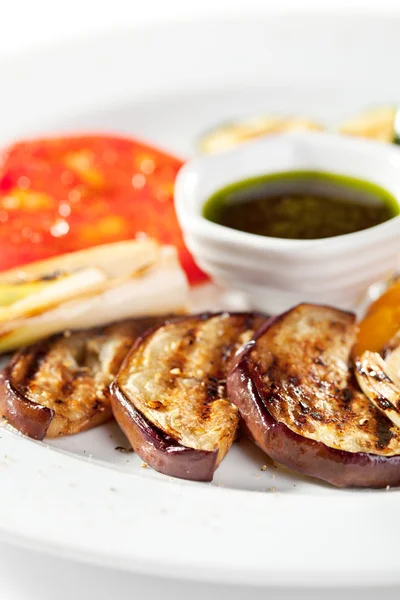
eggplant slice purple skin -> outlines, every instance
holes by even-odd
[[[111,420],[113,416],[108,386],[137,337],[149,328],[166,320],[169,316],[134,319],[91,330],[70,332],[67,336],[59,334],[38,342],[19,351],[12,357],[1,373],[0,382],[0,414],[14,427],[25,435],[37,440],[42,440],[46,435],[50,437],[73,434],[90,429]],[[63,345],[63,338],[66,344],[72,342],[72,353],[75,338],[82,348],[81,352],[85,356],[93,343],[106,343],[115,337],[115,353],[111,355],[110,372],[105,380],[95,383],[95,373],[89,375],[87,366],[78,364],[71,369],[66,363],[71,359],[61,356],[58,361],[54,348],[58,344]],[[41,375],[41,371],[46,367],[46,361],[55,360],[54,369],[50,368],[54,381],[54,390],[48,390],[49,381],[48,374]],[[43,390],[49,401],[41,403],[40,398]],[[66,417],[65,409],[70,410],[73,418]],[[84,389],[78,389],[83,381]],[[74,405],[79,415],[74,414]]]
[[[150,419],[135,405],[131,394],[126,393],[121,376],[135,358],[135,354],[139,355],[164,327],[160,326],[148,331],[138,340],[125,360],[117,377],[111,385],[112,405],[115,418],[129,440],[135,452],[153,469],[169,476],[190,480],[208,482],[212,480],[216,469],[222,459],[218,448],[210,450],[201,449],[187,446],[172,435]],[[265,322],[265,316],[257,314],[218,313],[214,314],[207,313],[180,318],[168,323],[169,327],[179,324],[188,325],[188,331],[200,327],[207,321],[223,315],[240,319],[243,323],[238,328],[238,336],[234,342],[231,338],[224,349],[225,355],[223,360],[220,355],[209,358],[213,348],[209,348],[205,364],[198,365],[199,369],[203,369],[203,380],[198,383],[204,386],[204,406],[211,406],[214,396],[210,394],[210,403],[207,402],[207,394],[215,391],[214,375],[218,374],[219,384],[223,379],[222,401],[226,402],[225,380],[234,354],[240,346],[239,333],[251,335]],[[174,356],[168,355],[169,364],[165,365],[161,356],[159,366],[167,378],[167,386],[169,368],[174,361]],[[189,333],[194,336],[189,346],[193,350],[197,340],[196,333]],[[232,440],[235,436],[237,428],[237,416],[231,434]],[[185,372],[185,364],[182,364],[182,378],[192,376]],[[177,355],[185,355],[180,346],[177,350]],[[203,415],[199,419],[200,426],[204,425]],[[184,335],[179,344],[184,343]],[[216,372],[208,372],[212,367]],[[165,411],[165,405],[160,409]],[[178,406],[180,400],[178,395]]]
[[[400,455],[383,456],[367,452],[351,452],[330,447],[323,443],[298,434],[272,416],[268,408],[268,399],[260,393],[257,378],[251,358],[251,354],[257,347],[258,340],[271,330],[273,326],[282,322],[296,307],[279,316],[270,319],[240,351],[236,356],[227,380],[228,395],[233,403],[237,406],[249,437],[274,461],[302,474],[323,480],[337,487],[381,488],[400,486]]]
[[[218,451],[201,451],[185,447],[156,427],[137,410],[114,381],[111,385],[111,391],[113,398],[112,403],[114,415],[119,425],[129,440],[134,450],[141,458],[147,464],[157,471],[181,479],[193,479],[197,481],[208,482],[212,480],[217,464]]]
[[[54,411],[51,409],[34,402],[23,396],[11,383],[8,374],[8,369],[6,369],[0,376],[0,413],[7,421],[11,425],[23,434],[37,440],[42,440],[45,436],[47,431],[54,416]]]

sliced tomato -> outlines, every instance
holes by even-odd
[[[67,138],[42,139],[17,143],[2,153],[0,168],[0,271],[33,261],[92,246],[146,235],[177,247],[183,267],[192,285],[205,280],[206,276],[197,266],[184,243],[173,205],[173,190],[175,178],[182,164],[180,160],[136,140],[107,136],[82,136]]]

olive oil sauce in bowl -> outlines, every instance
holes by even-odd
[[[248,179],[229,185],[218,191],[206,202],[202,214],[212,222],[241,231],[264,236],[288,239],[315,240],[353,233],[378,225],[396,216],[399,212],[398,204],[392,194],[380,186],[356,178],[317,171],[291,171]]]
[[[400,252],[400,149],[392,145],[332,134],[308,132],[270,135],[247,143],[225,153],[195,158],[181,169],[175,185],[175,200],[178,217],[188,246],[199,265],[220,285],[242,292],[250,307],[263,310],[272,314],[281,312],[300,302],[310,302],[334,305],[346,309],[356,309],[370,285],[387,278],[397,269]]]

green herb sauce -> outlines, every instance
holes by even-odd
[[[384,222],[399,214],[399,206],[395,198],[387,191],[380,186],[351,177],[321,172],[305,171],[292,171],[249,179],[228,186],[215,193],[205,204],[203,214],[208,220],[233,229],[264,236],[291,239],[320,239],[342,235],[366,229]]]

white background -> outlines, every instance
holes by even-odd
[[[0,53],[11,53],[15,51],[26,51],[35,46],[48,42],[79,36],[84,34],[137,25],[150,22],[161,22],[169,20],[243,14],[251,12],[259,13],[266,11],[283,12],[287,11],[352,12],[400,12],[400,2],[396,0],[0,0]]]
[[[88,34],[136,26],[144,23],[249,13],[259,13],[265,11],[317,11],[378,12],[400,12],[400,0],[319,0],[314,1],[296,0],[174,0],[0,0],[0,60],[4,57],[12,57],[13,53],[26,53],[35,47]],[[77,564],[0,544],[0,598],[6,600],[74,600],[142,598],[149,600],[155,598],[165,600],[187,598],[191,600],[226,598],[237,600],[247,597],[257,600],[267,596],[262,590],[251,590],[157,580]],[[387,589],[385,592],[371,589],[361,595],[354,591],[334,591],[326,593],[317,590],[303,593],[286,591],[267,593],[269,598],[321,600],[371,598],[385,594],[385,600],[398,598],[399,591]],[[1,507],[1,484],[0,480],[0,511]]]

